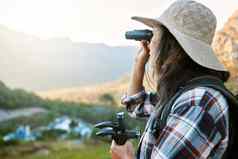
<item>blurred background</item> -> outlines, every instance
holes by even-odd
[[[120,102],[121,95],[126,92],[135,55],[138,49],[138,42],[129,41],[124,38],[125,31],[147,27],[131,20],[131,16],[157,17],[175,0],[139,0],[123,0],[117,1],[111,0],[11,0],[0,2],[0,134],[0,159],[26,159],[30,158],[37,159],[61,159],[70,158],[105,159],[110,158],[109,149],[110,139],[100,139],[95,136],[95,130],[93,124],[106,120],[115,120],[115,112],[125,111]],[[213,43],[213,47],[219,59],[231,71],[231,78],[225,85],[234,92],[238,94],[238,0],[223,0],[217,1],[197,0],[210,8],[217,17],[217,31]],[[129,127],[143,129],[144,121],[134,121],[127,116]],[[147,82],[145,81],[146,89],[152,91]]]

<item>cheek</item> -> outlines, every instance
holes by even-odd
[[[158,53],[158,47],[157,47],[152,43],[151,42],[150,49],[150,55],[154,56],[155,55]]]
[[[155,46],[153,41],[152,40],[149,46],[150,50],[150,54],[153,54],[155,50]]]
[[[157,50],[158,52],[159,46],[159,41],[157,41],[156,37],[154,37],[151,39],[150,46],[151,53],[156,53]]]
[[[156,54],[156,53],[155,49],[151,48],[153,49],[150,49],[150,54],[153,58]]]

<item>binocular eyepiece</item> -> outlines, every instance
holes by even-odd
[[[95,125],[95,128],[102,129],[95,134],[98,136],[111,136],[114,141],[119,145],[123,145],[125,144],[127,140],[132,139],[139,138],[140,136],[140,131],[138,130],[127,130],[127,125],[126,127],[124,112],[120,112],[116,114],[117,121],[115,122],[110,121],[106,121],[99,123]]]
[[[125,34],[125,38],[131,40],[141,41],[143,40],[150,41],[153,36],[153,32],[151,30],[145,29],[143,30],[139,30],[127,31]]]

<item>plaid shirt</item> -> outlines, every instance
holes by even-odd
[[[228,105],[224,96],[218,91],[211,88],[203,87],[197,87],[182,94],[176,99],[173,105],[165,127],[163,129],[157,138],[153,135],[150,125],[155,107],[156,99],[158,103],[158,99],[156,93],[142,91],[132,96],[128,96],[124,95],[122,98],[122,104],[126,105],[130,116],[136,118],[146,118],[148,119],[146,128],[140,140],[138,155],[138,159],[183,159],[187,158],[192,159],[199,158],[204,159],[208,158],[217,159],[221,158],[225,151],[228,145]]]

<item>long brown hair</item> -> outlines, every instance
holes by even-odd
[[[227,81],[229,77],[229,73],[225,72],[217,71],[203,67],[192,60],[186,53],[180,45],[175,38],[166,28],[162,26],[162,30],[163,32],[159,48],[156,54],[150,57],[150,62],[149,69],[150,70],[146,69],[146,73],[147,81],[152,82],[150,81],[155,81],[155,88],[161,103],[168,101],[176,92],[176,91],[180,85],[193,78],[205,75],[209,75],[217,77],[223,81]]]

